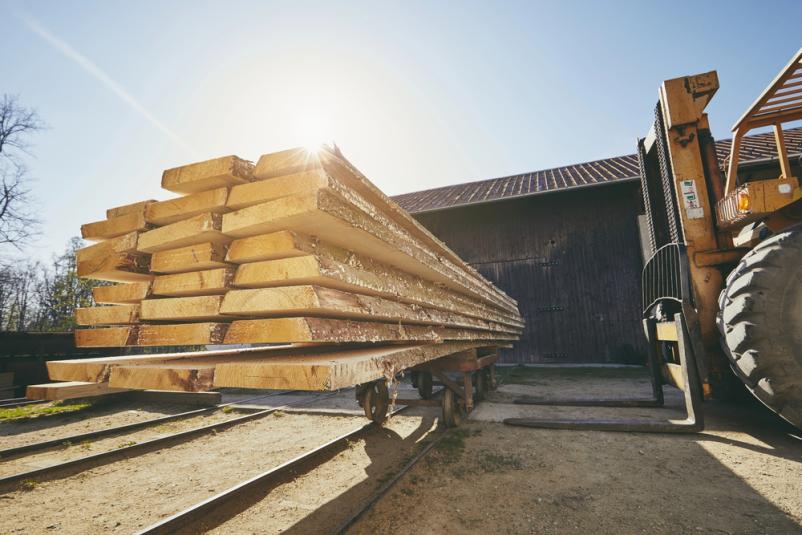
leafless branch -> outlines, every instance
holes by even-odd
[[[18,156],[17,152],[27,153],[30,135],[45,128],[36,111],[19,105],[17,96],[4,94],[0,100],[0,245],[11,245],[18,249],[38,233],[38,221],[34,214],[32,206],[33,200],[29,186],[30,181],[26,165]]]

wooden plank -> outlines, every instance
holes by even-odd
[[[106,215],[107,219],[135,213],[144,213],[148,205],[157,201],[153,199],[150,199],[142,201],[111,208],[106,211]]]
[[[49,376],[52,380],[101,382],[109,381],[111,369],[115,366],[124,365],[147,365],[160,364],[188,359],[226,358],[241,357],[268,357],[278,354],[286,354],[278,352],[287,350],[288,346],[278,346],[263,348],[240,348],[217,350],[189,351],[125,356],[75,359],[51,361],[46,363]],[[195,327],[201,324],[191,324]]]
[[[334,260],[329,257],[331,252],[321,248],[320,252],[328,256],[311,255],[239,265],[232,286],[244,288],[262,288],[303,285],[314,285],[388,298],[407,303],[416,304],[518,327],[524,326],[520,317],[497,310],[482,302],[436,286],[418,277],[379,264],[362,257],[340,258],[350,261],[358,267]]]
[[[226,243],[231,240],[221,232],[222,224],[222,215],[217,213],[204,213],[185,220],[170,224],[141,234],[139,238],[138,251],[150,253],[194,245],[206,242],[217,243]]]
[[[121,347],[135,344],[138,326],[124,326],[122,327],[108,327],[89,329],[77,329],[74,334],[76,347]]]
[[[234,268],[217,268],[214,269],[158,276],[154,280],[152,286],[152,295],[170,296],[174,297],[225,294],[230,286],[234,275]]]
[[[319,190],[316,194],[286,197],[246,208],[223,215],[223,233],[233,237],[246,237],[282,230],[291,230],[316,236],[330,243],[373,258],[382,263],[393,265],[402,270],[444,285],[461,292],[471,295],[503,310],[517,314],[516,307],[500,302],[488,288],[458,272],[444,259],[416,245],[412,239],[376,213],[369,215],[360,211],[327,190]]]
[[[114,253],[104,257],[97,257],[77,263],[77,277],[115,282],[141,282],[150,281],[153,277],[148,271],[149,255],[126,253]]]
[[[520,331],[491,322],[466,317],[459,314],[440,311],[425,307],[400,303],[379,297],[356,294],[317,286],[298,286],[244,290],[232,290],[227,293],[220,308],[220,313],[248,317],[312,316],[333,318],[358,319],[426,325],[435,325],[512,333],[519,333]]]
[[[92,293],[94,301],[99,304],[136,304],[150,295],[151,282],[146,282],[139,282],[118,284],[106,286],[99,286],[92,288]]]
[[[223,296],[217,295],[210,296],[184,297],[157,299],[148,299],[141,302],[140,318],[144,321],[201,321],[214,320],[223,318],[219,311]]]
[[[145,217],[148,222],[158,225],[165,225],[189,218],[204,213],[222,213],[228,211],[226,207],[229,193],[229,189],[224,187],[199,192],[169,200],[153,203],[148,206],[145,213]]]
[[[226,261],[238,264],[302,256],[314,251],[318,240],[290,231],[279,231],[235,240],[230,243],[226,257]]]
[[[312,192],[328,185],[329,177],[321,170],[313,170],[266,180],[257,181],[233,187],[228,199],[227,206],[231,209],[238,209],[287,196]]]
[[[225,338],[225,344],[258,343],[346,343],[435,341],[448,340],[509,340],[518,339],[517,335],[462,329],[456,329],[414,325],[408,325],[337,319],[306,317],[279,318],[233,321]]]
[[[111,371],[109,385],[116,388],[166,390],[171,391],[194,392],[208,391],[213,387],[214,373],[214,365],[196,362],[187,364],[181,363],[145,366],[116,366]]]
[[[75,309],[76,324],[81,325],[95,326],[102,325],[129,324],[139,323],[139,305],[135,304],[126,304],[122,305],[117,305],[97,307],[79,308]]]
[[[219,243],[206,242],[183,247],[156,252],[151,257],[150,270],[155,273],[171,274],[225,267],[229,265],[225,261],[227,249],[225,244]]]
[[[228,327],[226,323],[205,322],[201,323],[157,325],[140,325],[135,345],[144,346],[191,346],[215,344],[222,344]]]
[[[164,171],[161,184],[164,189],[179,193],[191,193],[249,182],[252,174],[253,164],[247,161],[232,155],[169,169]]]
[[[390,220],[434,252],[484,284],[493,288],[499,298],[511,305],[516,305],[514,300],[496,288],[471,266],[467,263],[394,201],[387,196],[350,163],[337,149],[321,146],[319,150],[311,152],[303,147],[261,156],[254,170],[254,176],[258,179],[282,176],[290,173],[323,168],[329,176],[337,182],[329,184],[342,194],[352,191],[356,197],[373,207],[375,211],[386,215]]]
[[[121,388],[113,388],[106,382],[94,383],[96,382],[85,382],[69,381],[71,382],[52,383],[33,385],[29,385],[26,390],[26,398],[34,400],[45,400],[49,401],[64,400],[99,396],[127,391],[129,389]]]
[[[78,263],[100,257],[104,257],[116,253],[132,253],[136,251],[139,232],[135,231],[91,245],[87,247],[81,248],[76,251],[76,258]]]
[[[98,241],[117,237],[131,232],[145,230],[149,227],[145,219],[144,214],[136,212],[115,217],[105,220],[85,224],[81,226],[81,234],[83,239],[94,241]]]
[[[443,356],[473,348],[481,344],[461,342],[440,344],[385,346],[374,348],[349,349],[323,355],[304,355],[244,360],[215,364],[214,387],[266,388],[272,389],[315,390],[321,391],[345,388],[383,378],[390,378],[400,371]]]
[[[317,151],[311,151],[305,148],[300,147],[262,155],[257,162],[253,171],[253,177],[258,180],[262,180],[270,178],[301,173],[307,171],[312,171],[322,168],[322,163],[320,157]]]

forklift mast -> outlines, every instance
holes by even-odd
[[[689,329],[699,331],[706,357],[698,354],[704,381],[707,370],[718,370],[726,366],[723,357],[718,360],[718,333],[715,326],[717,299],[723,287],[722,272],[715,267],[728,253],[720,250],[715,221],[715,204],[723,195],[723,183],[705,108],[719,87],[717,72],[713,72],[667,80],[661,85],[653,123],[645,139],[639,140],[638,147],[644,205],[649,226],[650,252],[655,256],[661,248],[671,244],[683,244],[688,260],[691,303],[696,312],[693,318],[687,318]],[[670,319],[677,310],[663,310],[663,316]],[[644,308],[651,303],[644,302]]]

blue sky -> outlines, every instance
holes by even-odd
[[[645,135],[662,79],[717,69],[722,86],[708,110],[716,137],[727,138],[732,124],[801,45],[799,26],[801,2],[676,1],[672,2],[460,2],[186,1],[20,2],[0,0],[0,93],[18,94],[24,104],[37,109],[49,128],[35,137],[30,164],[43,225],[41,238],[25,252],[44,259],[79,232],[79,224],[103,218],[105,208],[149,198],[169,198],[159,187],[162,169],[230,153],[254,160],[261,154],[319,140],[331,140],[388,195],[522,172],[634,152],[635,137]]]

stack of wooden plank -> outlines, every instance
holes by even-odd
[[[107,210],[107,219],[82,226],[83,238],[99,242],[78,251],[78,276],[116,283],[95,288],[93,294],[99,306],[77,310],[76,344],[81,347],[200,345],[211,344],[423,344],[454,342],[485,346],[510,343],[518,338],[523,326],[515,301],[494,286],[379,190],[335,150],[324,147],[317,151],[295,149],[263,155],[254,165],[233,155],[168,170],[163,173],[162,188],[182,195],[166,201],[144,201]]]

